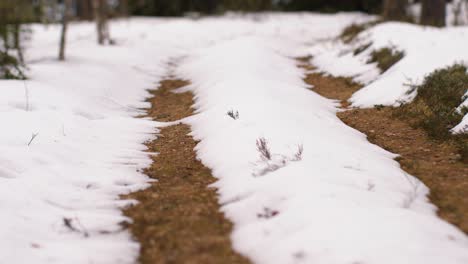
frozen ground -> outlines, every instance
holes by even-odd
[[[82,23],[71,25],[67,63],[56,62],[58,27],[33,26],[34,34],[27,53],[30,69],[28,81],[0,81],[0,114],[2,122],[0,165],[0,263],[134,263],[139,247],[118,224],[125,220],[119,209],[131,202],[119,200],[119,196],[146,186],[148,179],[139,171],[151,162],[142,142],[154,136],[159,123],[136,118],[148,93],[166,74],[177,74],[193,81],[189,89],[195,92],[197,115],[185,120],[192,125],[194,136],[201,141],[197,149],[198,156],[218,179],[222,209],[235,225],[233,240],[236,249],[258,263],[468,263],[468,238],[457,229],[437,218],[434,207],[426,201],[427,188],[413,177],[404,174],[391,154],[367,142],[365,136],[342,124],[335,115],[336,103],[325,99],[306,89],[302,73],[291,58],[329,47],[329,41],[346,25],[371,19],[359,14],[320,15],[308,14],[267,14],[241,17],[235,15],[197,20],[145,18],[114,22],[110,27],[118,45],[110,47],[97,47],[92,24]],[[266,138],[273,154],[271,160],[261,159],[256,149],[256,139]],[[240,111],[236,121],[225,114],[230,110]],[[180,65],[169,72],[167,64],[175,59]],[[300,158],[294,157],[300,144],[304,150]]]

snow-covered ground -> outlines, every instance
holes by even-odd
[[[151,162],[142,142],[153,137],[160,123],[138,118],[148,93],[166,74],[177,74],[192,81],[190,88],[196,95],[197,115],[186,120],[192,126],[194,136],[201,141],[197,148],[197,155],[218,179],[222,209],[235,225],[233,240],[235,249],[259,263],[468,263],[468,238],[454,227],[440,220],[426,197],[428,190],[423,184],[401,170],[391,154],[367,142],[364,135],[344,125],[335,115],[337,104],[310,91],[302,81],[303,73],[291,57],[308,55],[313,50],[330,46],[329,42],[348,24],[369,21],[370,17],[359,14],[320,15],[298,14],[231,15],[197,20],[141,18],[114,22],[111,26],[112,34],[117,41],[117,46],[100,47],[95,44],[94,25],[86,23],[73,24],[70,29],[67,62],[55,61],[59,27],[33,26],[33,37],[27,53],[30,68],[28,81],[0,81],[0,114],[2,123],[0,167],[0,263],[134,263],[138,253],[138,245],[118,224],[125,219],[119,209],[132,202],[119,200],[119,196],[145,187],[149,179],[139,172]],[[260,159],[255,140],[266,138],[273,154],[271,160]],[[167,64],[175,59],[181,63],[169,73]],[[240,111],[236,121],[225,114],[230,110]],[[303,146],[303,154],[296,157],[298,146]]]

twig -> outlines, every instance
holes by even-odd
[[[32,136],[28,144],[26,145],[30,146],[33,141],[38,135],[40,133],[32,133]]]
[[[257,139],[256,143],[257,149],[259,152],[263,160],[271,160],[271,153],[269,149],[267,140],[266,139],[262,137],[262,138]]]
[[[303,144],[299,144],[301,145],[298,145],[298,149],[296,153],[295,153],[293,158],[292,161],[300,161],[302,160],[303,150],[304,152]]]
[[[81,229],[78,228],[73,225],[73,219],[64,217],[63,220],[63,224],[70,230],[74,232],[80,233],[84,235],[85,237],[89,237],[89,234],[84,228],[81,224],[79,220],[76,217],[75,220],[77,223],[77,224],[81,226]]]

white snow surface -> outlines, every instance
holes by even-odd
[[[220,191],[223,210],[236,226],[233,235],[235,249],[248,256],[256,263],[426,263],[466,263],[468,259],[468,241],[465,235],[436,216],[434,206],[427,201],[428,190],[420,181],[401,170],[393,155],[368,142],[363,134],[346,126],[336,116],[336,104],[308,90],[302,79],[304,73],[297,68],[294,60],[284,56],[286,51],[295,50],[296,45],[277,40],[274,46],[272,39],[249,36],[224,42],[200,51],[186,59],[178,71],[179,75],[191,80],[192,84],[187,88],[195,93],[197,115],[186,120],[192,125],[194,138],[201,141],[196,149],[199,157],[219,180],[215,185]],[[262,159],[256,149],[256,140],[263,137],[268,141],[273,155],[272,161]],[[302,160],[293,160],[298,145],[302,145],[304,150]],[[239,111],[239,119],[235,120],[225,114],[230,110]],[[258,175],[258,168],[272,168],[265,173]]]
[[[148,106],[144,101],[149,95],[146,89],[154,89],[162,78],[169,73],[167,62],[219,41],[246,35],[260,35],[283,37],[287,34],[310,41],[335,36],[350,20],[365,21],[368,17],[358,14],[342,14],[334,16],[307,14],[282,15],[274,14],[241,16],[233,14],[224,17],[195,20],[175,19],[137,18],[113,22],[111,26],[112,35],[118,45],[101,47],[96,44],[94,25],[90,23],[73,23],[68,32],[67,62],[57,62],[59,26],[32,25],[32,39],[27,45],[26,53],[29,81],[0,81],[0,116],[2,123],[0,165],[0,238],[0,263],[135,263],[140,246],[118,224],[127,220],[119,210],[132,202],[120,200],[119,196],[148,186],[149,179],[139,172],[151,162],[143,142],[154,137],[159,123],[134,117],[142,113],[139,108]],[[328,27],[313,27],[315,23],[326,24]]]
[[[67,62],[56,61],[59,27],[33,25],[33,37],[27,52],[30,79],[26,81],[0,81],[0,119],[2,123],[0,165],[0,263],[135,263],[140,247],[118,223],[129,220],[121,214],[121,208],[133,202],[119,199],[120,195],[145,188],[150,180],[140,172],[152,162],[143,143],[154,137],[158,127],[167,125],[138,117],[148,93],[166,75],[178,75],[193,81],[188,88],[195,93],[197,114],[184,120],[192,125],[194,138],[201,140],[196,149],[198,156],[217,178],[222,209],[236,226],[232,237],[235,249],[258,263],[425,263],[468,263],[468,240],[465,234],[436,217],[434,206],[427,201],[427,188],[419,181],[401,170],[393,155],[367,142],[364,135],[344,125],[336,116],[337,104],[308,90],[302,79],[303,73],[291,57],[307,55],[312,44],[324,45],[351,22],[363,22],[372,18],[359,14],[320,15],[303,13],[295,14],[232,15],[197,20],[140,18],[113,22],[110,29],[118,45],[101,47],[95,44],[94,24],[74,23],[70,28]],[[273,160],[260,159],[255,144],[261,136],[268,140]],[[234,121],[226,113],[230,110],[239,111],[240,118]],[[299,144],[304,150],[300,160],[295,157]],[[180,67],[168,67],[170,61],[179,61]]]

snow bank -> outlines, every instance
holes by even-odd
[[[355,80],[366,85],[365,87],[354,94],[350,100],[353,107],[372,107],[376,105],[398,105],[402,102],[409,102],[415,97],[414,93],[409,94],[410,86],[420,84],[426,75],[437,69],[443,68],[458,63],[468,64],[468,53],[464,52],[468,40],[468,26],[441,29],[430,27],[425,27],[404,23],[390,22],[381,24],[361,33],[355,41],[349,45],[335,42],[324,45],[320,44],[314,47],[309,51],[315,56],[313,61],[320,69],[335,75],[354,77]],[[366,64],[373,51],[386,47],[392,47],[405,53],[405,57],[381,75],[375,64]],[[359,47],[369,43],[373,44],[369,48],[357,56],[353,56],[353,51]]]
[[[308,41],[331,36],[352,20],[364,21],[367,17],[359,14],[344,14],[333,16],[306,14],[265,14],[201,19],[196,21],[185,19],[154,19],[142,18],[112,22],[111,33],[117,42],[117,46],[101,47],[96,45],[94,25],[90,23],[74,23],[69,27],[67,61],[62,63],[57,61],[59,26],[33,26],[32,40],[27,44],[26,57],[30,68],[28,81],[0,81],[0,119],[2,123],[0,163],[0,237],[4,240],[0,244],[0,263],[133,263],[137,257],[139,245],[118,224],[126,219],[119,210],[131,202],[119,200],[119,196],[146,187],[149,179],[139,172],[150,163],[143,142],[153,137],[158,123],[133,117],[142,113],[138,109],[148,105],[142,101],[148,96],[146,89],[154,88],[164,75],[169,74],[167,64],[170,60],[190,54],[195,49],[212,45],[219,41],[255,34],[273,38],[302,37]],[[326,23],[329,27],[311,27],[315,23]]]
[[[446,263],[468,263],[468,237],[436,216],[434,206],[427,202],[428,189],[420,181],[401,170],[393,155],[368,142],[365,136],[342,123],[336,116],[336,104],[310,91],[302,80],[303,72],[296,67],[296,62],[282,55],[287,49],[294,51],[302,47],[289,42],[256,36],[248,36],[222,42],[189,56],[178,70],[179,75],[191,80],[192,84],[187,88],[195,93],[197,115],[187,119],[192,126],[194,138],[201,141],[196,149],[199,158],[210,168],[219,180],[215,185],[219,190],[224,213],[235,223],[233,238],[235,249],[249,257],[256,263],[390,263],[433,264]],[[273,160],[261,158],[255,143],[260,138],[266,138]],[[230,110],[239,111],[239,119],[235,120],[227,115]],[[294,159],[300,145],[304,147],[301,159]],[[259,169],[269,168],[259,173]]]

